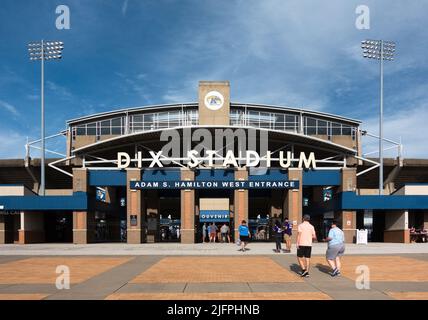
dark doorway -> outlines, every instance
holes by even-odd
[[[49,243],[69,243],[73,241],[72,226],[72,212],[47,212],[44,214],[45,236],[45,241]]]

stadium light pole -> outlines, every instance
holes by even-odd
[[[42,40],[39,42],[32,42],[28,44],[28,49],[31,61],[41,61],[41,153],[42,151],[41,160],[41,178],[39,191],[40,195],[45,195],[45,123],[44,100],[44,66],[45,60],[58,60],[62,58],[63,42],[57,41],[46,41]]]
[[[383,128],[383,73],[384,65],[383,67],[384,60],[390,61],[394,60],[395,47],[395,43],[391,41],[377,40],[365,40],[361,42],[361,47],[363,50],[363,57],[365,58],[379,60],[380,64],[380,99],[379,122],[379,157],[380,161],[379,176],[379,195],[383,195]]]

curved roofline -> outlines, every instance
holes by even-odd
[[[165,128],[147,131],[137,132],[110,138],[105,140],[100,141],[81,147],[77,149],[73,150],[73,154],[75,154],[94,147],[95,146],[107,144],[112,141],[116,141],[130,137],[165,131],[181,129],[190,128],[219,128],[236,129],[236,126],[216,125],[195,125],[193,126],[181,126],[169,128]],[[303,134],[283,131],[263,128],[257,128],[249,126],[243,126],[238,129],[250,129],[270,132],[302,138],[316,142],[320,143],[324,146],[329,146],[343,151],[349,153],[356,154],[357,150],[350,148],[322,139],[316,137],[308,136]]]
[[[68,125],[85,121],[123,113],[135,112],[141,110],[145,111],[155,109],[166,109],[176,107],[180,107],[184,108],[191,107],[198,107],[198,102],[187,102],[185,103],[179,103],[165,104],[151,105],[135,107],[131,107],[120,109],[99,113],[94,114],[72,119],[66,122]],[[298,113],[303,113],[311,115],[324,117],[348,122],[353,123],[358,125],[362,123],[362,121],[355,119],[345,117],[324,112],[311,110],[300,108],[294,108],[286,106],[274,105],[263,104],[255,103],[250,103],[230,102],[231,107],[254,107],[264,109],[287,111]]]

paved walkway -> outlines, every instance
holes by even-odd
[[[100,243],[98,244],[77,245],[71,244],[38,244],[18,245],[12,244],[0,245],[0,255],[34,255],[38,256],[43,255],[147,255],[198,255],[214,255],[216,256],[221,255],[232,256],[238,254],[238,247],[234,244],[209,243],[199,244],[163,243],[133,245],[121,243]],[[346,251],[347,255],[373,255],[392,254],[428,254],[428,243],[397,244],[393,243],[370,243],[366,245],[347,244]],[[273,250],[276,244],[272,243],[250,243],[246,255],[277,255]],[[313,254],[318,255],[325,255],[326,243],[315,243],[313,249]],[[295,246],[293,246],[292,255],[295,254]]]
[[[211,300],[240,299],[256,300],[271,299],[288,300],[299,299],[321,300],[338,299],[428,299],[428,254],[349,255],[344,257],[342,276],[333,278],[328,274],[329,270],[323,256],[313,256],[310,278],[300,278],[297,273],[299,269],[294,255],[284,254],[255,255],[243,253],[232,256],[226,255],[213,256],[201,255],[178,256],[145,255],[49,256],[0,256],[0,299],[52,299],[56,300],[75,299],[109,299],[113,300],[128,299],[207,299]],[[70,271],[70,289],[60,290],[56,288],[58,266],[68,267]],[[369,287],[358,289],[356,284],[360,283],[359,274],[355,272],[360,268],[365,269]]]

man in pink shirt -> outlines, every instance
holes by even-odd
[[[297,255],[299,264],[303,271],[299,274],[303,277],[309,277],[310,259],[311,258],[312,242],[316,237],[315,229],[310,223],[310,215],[303,215],[303,222],[298,227],[297,244],[296,242],[297,250]]]

